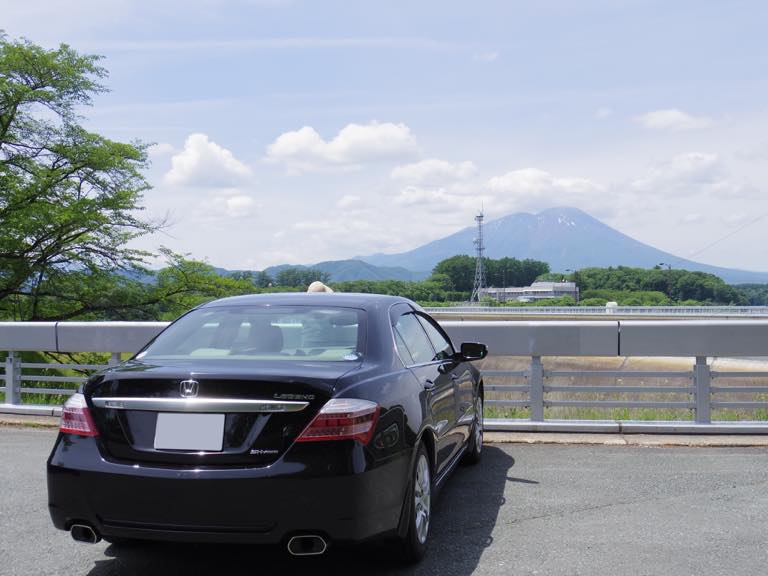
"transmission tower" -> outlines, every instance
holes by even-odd
[[[483,238],[483,225],[484,215],[482,210],[474,217],[477,224],[477,236],[473,241],[475,246],[476,258],[476,266],[473,291],[470,298],[470,302],[480,302],[481,292],[485,287],[485,274],[483,261],[485,248]]]

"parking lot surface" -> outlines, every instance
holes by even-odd
[[[402,568],[386,548],[373,546],[350,549],[336,548],[318,559],[288,559],[281,550],[247,546],[194,546],[151,544],[117,547],[102,542],[92,546],[74,543],[68,534],[52,528],[46,508],[45,461],[56,434],[53,430],[0,427],[0,575],[222,575],[226,574],[443,575],[604,575],[741,575],[765,574],[768,563],[768,451],[764,448],[668,448],[664,447],[500,444],[487,446],[480,466],[458,469],[448,483],[434,511],[430,549],[427,558],[417,566]]]

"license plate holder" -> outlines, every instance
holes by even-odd
[[[219,414],[158,413],[157,418],[154,441],[154,449],[161,450],[209,451],[216,452],[222,452],[225,415]]]

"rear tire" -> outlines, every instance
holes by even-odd
[[[480,462],[482,454],[483,440],[483,400],[482,396],[478,395],[475,401],[475,414],[469,442],[467,450],[462,460],[463,464],[474,465]]]
[[[408,526],[406,535],[398,541],[398,546],[404,562],[410,564],[420,561],[425,555],[428,539],[431,518],[433,485],[430,461],[425,447],[422,443],[418,449],[410,479],[408,494]]]

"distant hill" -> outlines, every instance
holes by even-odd
[[[716,267],[684,259],[642,243],[604,224],[580,209],[569,207],[559,207],[542,211],[538,214],[518,213],[487,222],[484,228],[486,255],[491,258],[511,257],[535,259],[548,262],[553,271],[575,270],[588,267],[624,266],[650,268],[662,262],[669,264],[674,268],[713,273],[731,284],[768,282],[768,272],[756,272]],[[377,267],[397,267],[408,270],[430,270],[441,260],[459,254],[472,254],[476,228],[469,227],[460,231],[407,252],[396,254],[376,254],[358,258]]]
[[[411,270],[397,266],[378,266],[359,260],[322,261],[310,267],[329,273],[333,282],[339,282],[355,280],[392,280],[415,281],[422,280],[429,276],[431,268],[426,271]]]
[[[311,265],[279,265],[266,268],[265,272],[274,279],[280,271],[289,268],[311,268],[320,270],[329,274],[331,282],[341,282],[355,280],[392,280],[413,281],[424,280],[430,273],[426,271],[414,271],[399,267],[380,267],[358,260],[340,260],[336,261],[326,261]],[[215,267],[216,272],[220,274],[229,274],[237,272]]]

